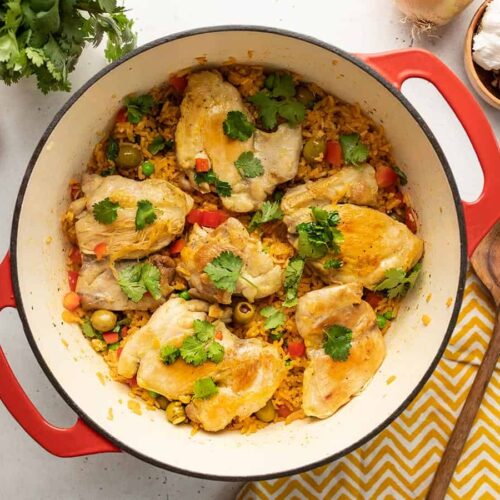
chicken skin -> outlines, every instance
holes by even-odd
[[[169,182],[158,179],[148,179],[144,181],[137,181],[116,175],[105,177],[91,174],[83,176],[82,187],[84,198],[77,200],[79,209],[85,203],[84,210],[78,213],[75,227],[78,244],[82,253],[93,255],[96,245],[104,243],[106,247],[106,253],[112,260],[141,258],[166,246],[183,231],[186,216],[193,206],[193,201],[191,197]],[[111,202],[119,203],[116,220],[111,223],[102,223],[96,220],[93,210],[94,205],[108,198]],[[137,203],[143,199],[152,203],[157,218],[141,230],[137,230],[135,222],[137,210]]]
[[[187,279],[195,295],[206,300],[215,301],[224,304],[230,304],[232,295],[231,291],[217,288],[210,278],[204,271],[206,265],[219,256],[222,252],[229,251],[242,259],[243,265],[234,294],[243,296],[251,302],[255,300],[275,293],[281,286],[283,278],[283,271],[281,267],[274,264],[272,258],[262,250],[262,243],[257,239],[251,236],[241,223],[236,218],[230,218],[215,229],[211,230],[194,225],[186,245],[181,252],[181,261],[176,271]]]
[[[371,306],[362,299],[362,288],[359,284],[351,283],[346,285],[330,286],[307,293],[299,299],[296,312],[296,322],[299,333],[304,339],[309,364],[304,373],[303,390],[303,409],[306,415],[321,418],[329,417],[354,396],[368,383],[380,366],[385,356],[385,345],[383,337],[376,323],[376,316]],[[334,325],[340,325],[352,331],[351,345],[348,357],[345,361],[336,361],[325,352],[323,345],[326,329]]]
[[[198,187],[195,181],[195,163],[197,158],[208,159],[211,167],[219,179],[231,185],[231,196],[221,197],[222,202],[227,209],[237,212],[249,212],[257,209],[278,184],[289,180],[296,176],[302,144],[301,130],[300,126],[292,128],[286,124],[280,125],[276,132],[270,133],[255,130],[253,135],[245,141],[231,139],[223,132],[223,124],[229,112],[236,111],[243,113],[249,122],[253,121],[237,89],[229,83],[224,81],[217,71],[201,71],[189,75],[187,88],[181,106],[181,116],[176,131],[176,148],[178,164],[187,172],[194,187]],[[261,162],[264,174],[249,178],[243,178],[235,165],[236,160],[245,152],[252,152]],[[201,184],[199,188],[207,192],[210,186]]]
[[[198,423],[207,431],[218,431],[223,429],[236,417],[245,418],[264,406],[271,397],[285,376],[286,369],[277,346],[271,345],[257,339],[242,340],[232,334],[221,321],[215,323],[217,341],[224,347],[224,357],[218,364],[208,361],[198,366],[188,364],[180,358],[170,365],[164,364],[160,358],[160,348],[167,344],[179,348],[186,337],[193,334],[193,320],[206,320],[209,304],[199,300],[185,300],[178,298],[172,298],[156,310],[147,324],[130,337],[124,347],[118,362],[118,374],[129,379],[135,375],[139,386],[163,395],[169,399],[188,399],[193,394],[195,382],[200,378],[211,377],[218,387],[218,392],[209,399],[199,399],[193,398],[186,408],[186,413],[191,420]]]

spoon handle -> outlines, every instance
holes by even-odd
[[[429,491],[427,495],[427,500],[440,500],[444,499],[450,482],[461,455],[470,431],[482,401],[483,397],[500,355],[500,312],[497,310],[496,324],[488,347],[465,402],[449,440],[434,477]]]

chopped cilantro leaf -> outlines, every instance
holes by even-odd
[[[188,290],[184,290],[180,292],[178,296],[184,300],[188,301],[192,299],[191,298],[190,294]]]
[[[343,265],[343,261],[340,259],[336,259],[330,258],[332,259],[329,259],[325,262],[323,267],[328,270],[331,269],[338,269],[342,267]]]
[[[216,192],[222,197],[226,197],[231,196],[232,190],[231,185],[225,181],[221,181],[211,168],[208,172],[200,173],[195,173],[195,181],[198,185],[204,183],[214,185]]]
[[[272,306],[267,306],[260,310],[261,315],[266,318],[264,326],[265,330],[278,328],[284,324],[286,320],[286,316],[284,312]]]
[[[295,256],[290,259],[285,271],[284,286],[286,294],[285,295],[285,300],[283,304],[286,307],[294,307],[297,303],[297,292],[304,268],[305,261],[300,256]]]
[[[155,155],[164,149],[167,145],[165,140],[161,135],[157,135],[148,146],[148,151],[153,155]]]
[[[249,97],[249,101],[253,104],[258,108],[259,116],[262,121],[263,127],[267,130],[271,130],[275,128],[277,124],[277,116],[280,105],[279,102],[273,99],[263,92],[259,92],[254,95]]]
[[[143,94],[145,95],[134,96],[130,96],[126,97],[124,102],[127,112],[127,119],[130,123],[135,124],[139,123],[143,116],[150,113],[154,104],[154,98],[149,94]]]
[[[331,326],[325,330],[325,339],[323,345],[324,350],[334,361],[347,361],[350,352],[352,337],[352,330],[344,326],[336,324],[336,325]]]
[[[405,295],[409,289],[414,286],[421,269],[421,263],[417,263],[407,274],[402,268],[392,268],[385,271],[385,279],[373,289],[377,291],[386,290],[388,298],[393,298]]]
[[[209,399],[218,393],[218,389],[217,386],[211,377],[204,377],[206,378],[201,378],[195,381],[194,386],[194,399]]]
[[[153,205],[150,201],[146,200],[140,200],[137,204],[137,210],[135,220],[135,224],[136,230],[142,230],[148,225],[152,224],[157,218]]]
[[[119,145],[117,141],[117,140],[111,137],[107,142],[106,147],[106,158],[112,161],[115,161],[118,155],[119,151]]]
[[[353,134],[345,135],[341,135],[339,139],[343,153],[344,163],[349,164],[357,165],[366,161],[369,154],[369,150],[367,146],[361,142],[359,134],[355,133]]]
[[[84,319],[83,323],[81,324],[81,328],[84,335],[88,338],[92,338],[96,337],[96,332],[93,327],[89,319]]]
[[[160,352],[160,358],[163,363],[167,365],[173,364],[180,356],[180,350],[176,347],[168,344],[161,347]]]
[[[148,290],[155,300],[161,299],[160,282],[161,275],[158,268],[149,262],[131,265],[126,267],[119,272],[118,279],[118,283],[125,294],[134,302],[139,302]]]
[[[281,103],[278,110],[279,114],[282,118],[286,119],[291,126],[295,126],[299,124],[304,120],[305,116],[305,106],[300,102],[294,99],[293,99]]]
[[[265,87],[271,91],[271,97],[280,97],[287,98],[294,97],[296,92],[295,86],[293,82],[292,76],[289,74],[272,73],[267,76],[265,82]]]
[[[242,178],[252,178],[263,175],[264,171],[263,165],[259,159],[255,157],[253,152],[249,151],[247,152],[243,152],[234,163],[240,174]]]
[[[229,111],[227,117],[223,123],[223,130],[226,136],[236,140],[245,141],[249,139],[252,135],[254,131],[254,125],[249,121],[244,113],[240,111]]]
[[[97,203],[93,204],[93,214],[96,221],[103,224],[112,224],[117,218],[117,209],[121,206],[116,202],[112,202],[107,196],[106,198]]]
[[[265,201],[261,206],[259,210],[255,213],[250,221],[248,229],[251,233],[254,229],[262,224],[275,220],[281,220],[284,214],[280,207],[279,201],[269,202],[271,201]]]
[[[205,320],[194,320],[193,325],[193,329],[196,336],[200,341],[205,342],[209,340],[213,339],[215,332],[215,326],[209,322]]]
[[[206,273],[217,288],[226,290],[232,293],[236,290],[236,284],[239,278],[241,269],[243,265],[242,259],[230,251],[223,251],[221,254],[205,266],[204,271]]]
[[[219,363],[222,361],[224,354],[224,349],[223,345],[217,342],[213,341],[208,344],[207,349],[207,356],[209,360],[215,363]]]
[[[196,336],[187,336],[184,340],[180,349],[180,353],[182,358],[186,363],[191,364],[195,366],[199,366],[207,360],[207,355],[204,342],[200,341]]]
[[[401,186],[402,185],[406,185],[408,181],[406,174],[397,166],[393,165],[392,168],[395,171],[399,178]]]

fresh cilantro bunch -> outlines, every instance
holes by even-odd
[[[155,300],[159,300],[162,295],[160,289],[160,279],[161,277],[159,269],[154,265],[148,262],[144,262],[128,266],[121,270],[118,276],[118,282],[123,292],[134,302],[139,302],[147,291]]]
[[[311,210],[314,218],[314,222],[302,223],[297,225],[299,255],[304,258],[318,259],[325,256],[330,251],[337,253],[340,251],[339,245],[343,240],[343,235],[336,226],[340,223],[340,217],[337,211],[330,212],[318,207],[312,207]]]
[[[275,220],[280,220],[283,218],[284,214],[280,207],[279,201],[265,201],[261,206],[259,210],[253,215],[248,227],[248,231],[251,232],[255,229],[262,224]]]
[[[385,273],[385,279],[373,289],[377,291],[386,290],[388,298],[393,298],[405,295],[408,291],[410,289],[414,286],[422,267],[421,263],[417,263],[407,274],[402,268],[396,268],[388,269]]]
[[[31,75],[36,75],[38,87],[43,93],[60,90],[69,91],[71,87],[68,74],[73,71],[86,44],[91,43],[95,46],[99,45],[105,33],[108,38],[104,56],[110,61],[118,59],[136,47],[136,34],[132,31],[133,21],[126,16],[124,7],[118,6],[116,0],[10,0],[0,2],[0,79],[9,85]]]
[[[323,345],[324,350],[334,361],[347,361],[351,348],[352,334],[352,330],[342,325],[335,324],[329,327],[325,331],[325,339]]]
[[[304,105],[295,98],[296,90],[291,75],[287,74],[272,73],[268,75],[265,81],[265,90],[261,91],[254,95],[249,97],[249,101],[257,107],[262,124],[265,129],[270,130],[274,129],[278,123],[278,116],[284,119],[292,126],[296,126],[304,120],[306,110]]]

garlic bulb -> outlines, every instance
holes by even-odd
[[[487,70],[500,70],[500,0],[492,0],[492,2],[488,5],[480,23],[479,29],[473,40],[473,59],[476,64]]]

